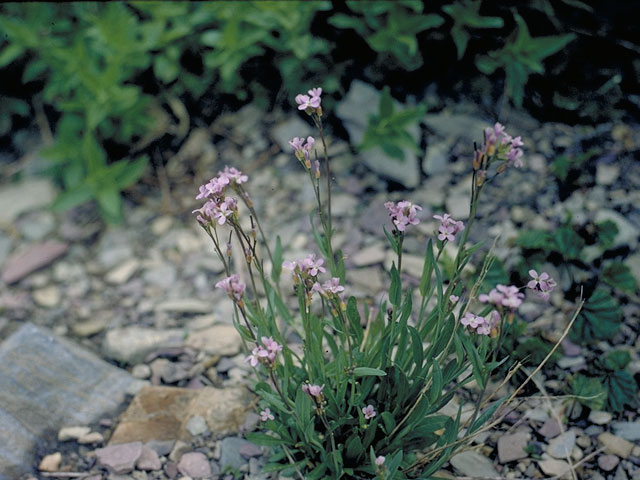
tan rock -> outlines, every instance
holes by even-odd
[[[215,325],[206,329],[191,333],[187,339],[186,345],[195,349],[204,351],[210,354],[225,356],[233,356],[240,352],[242,345],[242,341],[240,336],[233,325]]]
[[[222,436],[238,432],[245,421],[247,413],[253,402],[253,397],[245,387],[239,387],[219,389],[208,387],[198,390],[170,387],[150,386],[142,389],[133,400],[121,419],[110,440],[109,444],[118,444],[139,441],[145,443],[152,440],[184,440],[189,441],[192,437],[185,427],[192,416],[199,415],[205,418],[209,429],[214,436]]]
[[[557,476],[563,478],[569,474],[571,467],[566,461],[553,459],[546,459],[538,462],[540,469],[547,475],[553,476]]]
[[[62,460],[62,456],[60,452],[56,452],[56,453],[45,456],[42,460],[38,468],[40,471],[49,472],[57,472],[59,469]]]
[[[604,432],[598,436],[599,442],[603,444],[607,452],[618,456],[624,459],[628,458],[634,448],[634,444],[620,437],[614,435],[608,432]]]

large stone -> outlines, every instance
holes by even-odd
[[[47,266],[67,251],[68,245],[55,241],[49,241],[35,245],[22,252],[15,254],[8,260],[1,277],[3,282],[10,284],[17,282],[35,271]]]
[[[527,447],[528,441],[528,434],[520,432],[510,435],[503,435],[498,440],[498,454],[500,463],[505,463],[524,458],[528,456],[524,449]]]
[[[630,455],[634,447],[634,444],[620,437],[614,435],[608,432],[604,432],[598,436],[599,442],[603,444],[607,453],[613,454],[625,459]]]
[[[214,355],[227,356],[233,356],[240,352],[242,345],[242,340],[235,328],[231,325],[214,325],[214,326],[195,332],[190,333],[186,343],[189,346],[198,350],[202,350]]]
[[[338,106],[335,114],[341,119],[353,145],[358,145],[362,142],[367,126],[369,115],[376,115],[378,111],[380,92],[370,85],[357,80],[352,83],[348,93]],[[399,161],[391,158],[384,153],[381,148],[377,147],[364,151],[360,156],[361,160],[370,168],[377,173],[393,180],[409,188],[419,186],[421,175],[418,159],[413,151],[408,148],[404,148],[404,161]],[[417,124],[407,129],[417,144],[420,138],[420,131]],[[398,102],[394,102],[395,110],[401,110],[402,106]]]
[[[205,419],[209,431],[215,436],[222,436],[239,432],[244,423],[253,397],[245,387],[218,389],[209,386],[199,390],[169,387],[150,386],[142,389],[133,400],[121,419],[110,440],[110,444],[115,444],[139,441],[145,443],[150,441],[177,440],[191,441],[192,436],[187,427],[192,417],[199,416]]]
[[[202,478],[210,478],[212,473],[210,464],[206,456],[200,452],[192,452],[183,454],[178,465],[179,471],[184,475],[195,479]]]
[[[612,425],[613,430],[616,435],[625,439],[632,442],[636,442],[640,440],[640,421],[633,422],[614,422]]]
[[[0,190],[0,206],[0,224],[12,224],[22,213],[33,210],[40,209],[49,205],[53,200],[55,196],[55,190],[51,182],[47,180],[40,179],[26,181],[10,186],[6,186]]]
[[[159,330],[151,328],[147,328],[132,326],[131,327],[119,328],[108,331],[104,339],[103,348],[104,353],[109,357],[127,363],[134,364],[140,362],[144,357],[150,353],[163,348],[181,347],[184,343],[185,331],[181,329],[175,329]]]
[[[546,452],[553,457],[559,459],[564,459],[569,458],[576,442],[576,434],[574,430],[569,430],[553,439],[549,444]]]
[[[450,463],[456,470],[465,475],[472,477],[498,477],[500,476],[493,465],[491,461],[482,455],[474,451],[466,451],[455,455],[451,458]]]
[[[209,313],[212,309],[212,305],[209,303],[201,300],[189,298],[181,298],[179,299],[171,299],[165,300],[156,305],[155,310],[157,311],[177,313],[198,314],[202,314]]]
[[[461,139],[470,145],[475,141],[481,140],[483,136],[483,129],[491,124],[479,118],[464,114],[455,114],[441,113],[435,114],[427,113],[424,119],[424,123],[437,134],[444,138],[450,138]]]
[[[540,468],[546,475],[553,476],[562,477],[568,474],[571,468],[568,462],[561,460],[551,459],[539,460],[538,464]]]
[[[116,410],[124,401],[127,393],[132,393],[142,385],[127,373],[108,364],[82,348],[43,329],[27,323],[0,345],[0,480],[17,478],[35,464],[33,456],[42,441],[65,425],[87,425]]]

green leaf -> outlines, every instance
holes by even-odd
[[[635,294],[638,288],[636,281],[631,272],[630,268],[622,262],[612,262],[605,266],[602,272],[602,280],[613,287],[628,293]]]
[[[474,432],[484,425],[488,420],[490,420],[495,413],[498,408],[506,401],[508,397],[503,397],[503,398],[491,404],[483,413],[479,415],[470,427],[469,426],[468,435]]]
[[[271,271],[271,277],[276,284],[279,282],[282,270],[283,256],[283,250],[279,234],[276,238],[275,247],[273,254],[273,263]]]
[[[622,311],[612,296],[604,288],[597,288],[584,305],[569,335],[576,341],[589,343],[599,340],[606,340],[612,338],[618,330],[622,317]]]
[[[554,245],[553,238],[549,232],[538,230],[525,230],[519,233],[514,245],[527,249],[540,249],[544,250],[549,249]]]
[[[353,372],[355,377],[370,376],[383,377],[387,375],[384,371],[376,368],[364,367],[356,367]]]
[[[608,249],[613,246],[615,238],[619,231],[618,227],[614,221],[610,220],[606,220],[595,224],[600,245],[604,250]]]
[[[249,441],[257,445],[266,446],[279,446],[283,444],[288,445],[292,442],[287,442],[282,439],[275,436],[269,435],[264,433],[256,432],[249,432],[245,434],[245,438]]]
[[[8,44],[0,53],[0,68],[4,67],[12,62],[17,58],[22,55],[25,51],[24,47],[18,44]]]
[[[392,265],[390,272],[391,282],[389,293],[389,300],[394,307],[400,306],[402,293],[401,288],[401,282],[400,275],[396,267],[394,262]]]
[[[96,199],[100,208],[101,213],[106,220],[111,223],[118,223],[122,221],[122,198],[118,190],[110,188],[103,188],[96,193]]]
[[[622,370],[618,370],[609,374],[604,377],[604,387],[607,392],[607,409],[614,412],[622,412],[627,405],[634,407],[637,403],[636,397],[638,388],[634,378],[629,372]]]
[[[576,374],[573,378],[571,386],[573,395],[577,397],[577,401],[593,410],[601,410],[605,405],[607,398],[607,392],[602,382],[602,378],[598,377],[590,377],[580,374]]]
[[[145,171],[148,163],[148,157],[144,155],[133,161],[122,160],[126,166],[114,177],[114,182],[118,189],[123,190],[133,185],[141,178]]]
[[[464,347],[468,354],[469,359],[471,362],[473,370],[473,375],[479,387],[482,389],[484,388],[486,379],[486,370],[484,366],[483,361],[480,356],[477,350],[467,335],[462,334],[460,337],[462,341]]]
[[[554,244],[552,248],[557,252],[561,254],[564,259],[569,260],[579,259],[581,251],[584,247],[585,243],[584,239],[571,228],[566,226],[562,226],[553,233],[552,237]]]
[[[631,356],[628,351],[622,350],[616,350],[608,353],[605,359],[604,366],[611,371],[624,370],[631,361]]]
[[[392,115],[394,111],[393,103],[393,99],[390,93],[390,90],[388,86],[385,86],[380,96],[379,107],[379,114],[380,118],[384,118],[388,117]]]
[[[67,190],[57,196],[52,206],[52,209],[57,212],[65,211],[90,201],[94,196],[94,192],[91,185],[84,183],[70,190]]]

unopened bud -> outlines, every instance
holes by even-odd
[[[503,173],[508,167],[508,165],[506,164],[501,164],[497,169],[497,173]]]

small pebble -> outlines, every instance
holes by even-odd
[[[49,472],[57,472],[60,466],[62,460],[62,456],[60,452],[55,452],[57,453],[47,455],[43,458],[38,468],[40,471]]]

